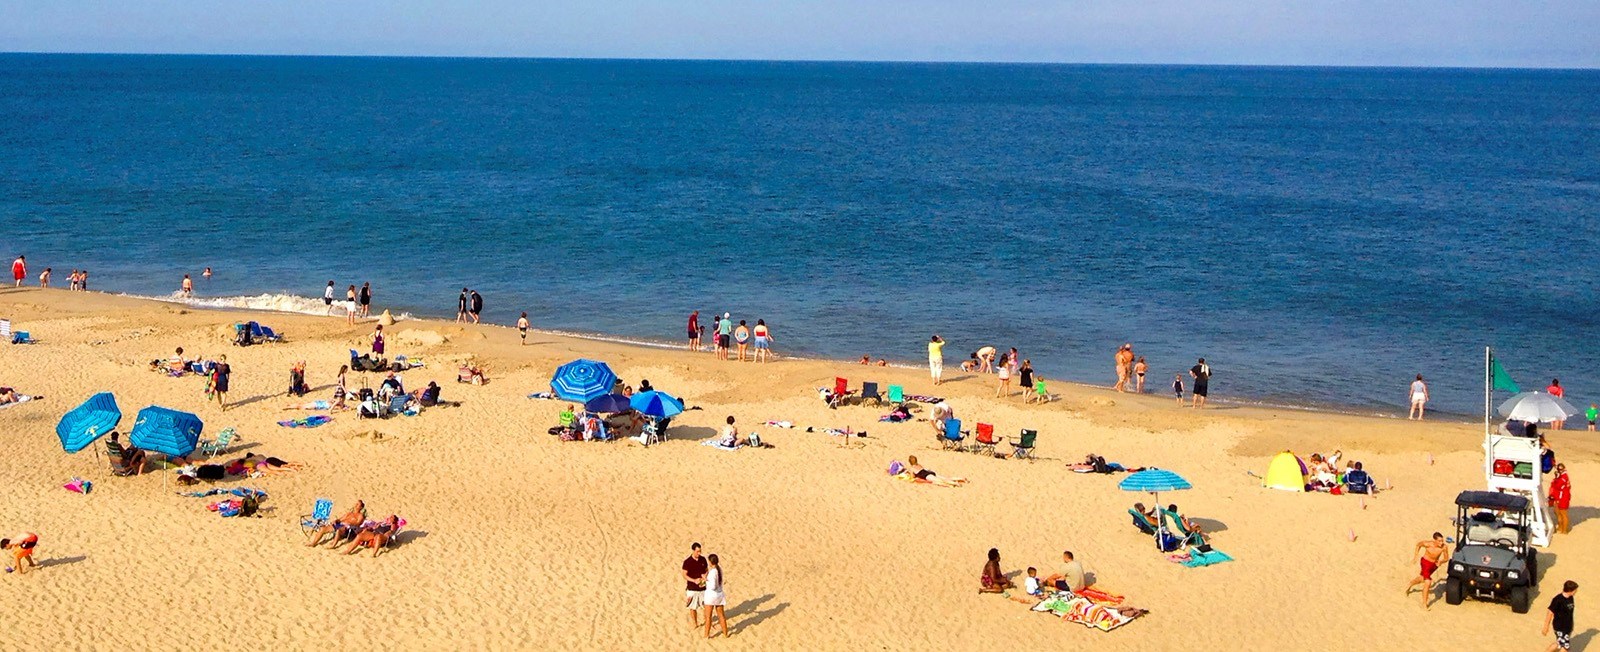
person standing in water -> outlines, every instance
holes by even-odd
[[[185,274],[181,282],[180,289],[181,295],[186,298],[192,297],[193,291],[193,282],[189,274]]]
[[[14,279],[14,283],[15,287],[21,287],[27,274],[26,267],[25,256],[19,255],[14,261],[12,265],[12,272]]]
[[[1134,358],[1130,344],[1126,343],[1119,348],[1114,357],[1114,362],[1117,380],[1113,388],[1118,392],[1125,392],[1129,377],[1130,368]]]
[[[363,318],[370,316],[370,307],[372,296],[372,291],[370,286],[370,282],[364,282],[358,293],[358,297],[360,309],[359,316]]]
[[[1199,358],[1197,364],[1192,367],[1190,372],[1194,380],[1192,391],[1193,399],[1192,407],[1199,409],[1203,408],[1208,396],[1208,385],[1211,372],[1204,358]]]
[[[750,338],[750,331],[745,320],[740,320],[734,332],[734,338],[738,347],[738,361],[746,361],[747,350]]]
[[[688,317],[687,326],[688,350],[696,352],[700,351],[700,335],[699,314],[699,310],[693,310]]]
[[[1136,363],[1132,366],[1136,382],[1136,393],[1143,394],[1146,374],[1148,370],[1148,366],[1144,356],[1139,356]]]
[[[1422,420],[1426,403],[1430,398],[1427,386],[1423,379],[1423,375],[1419,373],[1415,376],[1415,380],[1410,385],[1410,409],[1407,419]]]
[[[347,313],[347,323],[350,325],[355,325],[359,310],[356,285],[348,285],[346,305]]]
[[[208,280],[212,277],[213,273],[211,267],[205,267],[202,274],[203,278]]]
[[[521,345],[526,345],[526,339],[530,325],[527,312],[523,311],[520,315],[517,325],[521,341]]]
[[[324,290],[323,297],[327,314],[332,315],[334,310],[333,305],[335,297],[335,281],[329,280]]]

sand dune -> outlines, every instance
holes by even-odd
[[[939,388],[967,423],[988,422],[1008,436],[1027,426],[1041,432],[1037,463],[937,450],[927,423],[879,424],[875,405],[827,409],[813,391],[838,375],[903,384],[910,393],[936,393],[921,372],[818,361],[737,364],[694,354],[537,334],[525,348],[508,329],[409,320],[394,327],[389,352],[424,356],[431,366],[403,374],[411,388],[436,379],[461,407],[431,409],[415,417],[362,422],[345,412],[320,429],[282,429],[273,422],[306,413],[283,411],[289,364],[304,358],[320,398],[351,347],[364,349],[371,326],[347,327],[341,319],[203,311],[106,295],[0,289],[0,312],[42,341],[34,346],[0,345],[0,382],[46,398],[0,411],[0,529],[41,533],[41,572],[0,577],[4,649],[350,648],[369,645],[395,649],[970,649],[1092,645],[1099,649],[1319,649],[1355,643],[1371,649],[1536,649],[1544,604],[1566,578],[1585,583],[1600,554],[1595,508],[1574,509],[1575,529],[1542,554],[1544,576],[1534,612],[1520,616],[1495,603],[1435,604],[1430,613],[1400,591],[1415,571],[1409,548],[1433,530],[1448,530],[1455,492],[1482,486],[1479,427],[1261,409],[1178,410],[1169,401],[1053,382],[1062,400],[1042,406],[994,398],[989,379],[967,377]],[[221,519],[199,499],[176,496],[163,473],[116,479],[93,452],[64,454],[53,429],[61,413],[101,389],[115,392],[127,417],[149,403],[195,411],[212,433],[233,425],[244,439],[229,452],[267,453],[306,464],[298,473],[225,484],[269,491],[263,519]],[[553,367],[577,356],[606,360],[630,383],[643,378],[701,408],[681,415],[665,445],[562,443],[545,433],[563,404],[524,397],[545,387]],[[1064,548],[1075,551],[1103,585],[1152,613],[1112,634],[1091,631],[975,590],[984,552],[999,547],[1007,571],[1034,565],[1049,575]],[[1072,474],[1064,466],[1092,451],[1125,464],[1171,468],[1193,481],[1196,489],[1166,497],[1217,531],[1213,543],[1239,561],[1202,570],[1169,563],[1127,524],[1125,509],[1141,497],[1116,490],[1117,477]],[[399,513],[410,522],[399,546],[375,560],[304,548],[298,520],[318,497],[367,501],[375,514]],[[1272,452],[1291,447],[1299,451],[1343,449],[1394,489],[1370,499],[1266,491],[1246,471],[1263,471]],[[732,641],[699,641],[683,615],[678,565],[693,540],[725,559]],[[176,347],[211,358],[224,353],[236,370],[230,411],[204,402],[201,379],[163,377],[144,368]],[[1582,496],[1600,464],[1586,432],[1552,436]],[[776,448],[725,452],[698,445],[730,414]],[[888,462],[908,456],[970,485],[952,489],[902,483],[884,475]],[[227,345],[230,323],[257,318],[288,334],[289,342],[241,349]],[[827,435],[760,426],[769,419],[870,432],[848,449]],[[493,382],[480,387],[453,383],[455,361],[488,364]],[[59,488],[74,475],[97,483],[87,497]],[[1580,641],[1593,636],[1580,609]]]

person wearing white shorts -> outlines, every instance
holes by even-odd
[[[703,594],[703,602],[705,609],[705,637],[710,639],[714,615],[720,620],[722,635],[725,639],[728,635],[726,618],[724,610],[726,601],[722,571],[719,564],[719,559],[716,554],[712,554],[707,557],[709,561],[709,569],[705,578],[705,590]]]
[[[942,350],[944,346],[944,341],[936,334],[931,337],[928,347],[930,374],[935,385],[942,384]]]
[[[1425,403],[1429,400],[1429,392],[1421,374],[1417,374],[1414,381],[1410,386],[1410,412],[1407,419],[1422,420],[1425,407]]]

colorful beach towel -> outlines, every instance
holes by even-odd
[[[944,398],[925,395],[905,395],[904,397],[907,401],[923,403],[936,404],[944,401]]]
[[[315,400],[296,405],[286,406],[284,409],[289,410],[299,409],[300,410],[328,410],[332,409],[332,405],[330,401],[326,400]]]
[[[1087,597],[1077,596],[1063,591],[1048,598],[1033,607],[1033,611],[1053,613],[1068,622],[1073,622],[1105,632],[1109,632],[1145,614],[1143,610],[1138,610],[1127,613],[1120,612],[1117,607],[1096,602]]]
[[[1235,560],[1232,557],[1221,551],[1214,549],[1208,552],[1204,552],[1197,550],[1190,551],[1188,560],[1178,562],[1187,567],[1194,568],[1220,564]]]
[[[331,416],[323,415],[314,415],[312,416],[299,419],[286,420],[277,422],[279,426],[294,428],[313,428],[327,423],[333,420]]]

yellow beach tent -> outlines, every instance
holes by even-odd
[[[1269,488],[1300,492],[1305,492],[1307,468],[1299,458],[1289,451],[1285,451],[1275,456],[1270,463],[1264,478],[1264,485]]]

